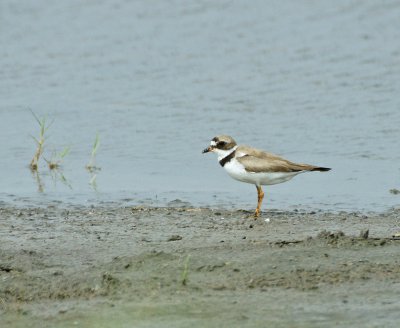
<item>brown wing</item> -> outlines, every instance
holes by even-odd
[[[313,170],[318,167],[310,165],[304,164],[299,164],[291,162],[277,155],[260,150],[244,146],[239,146],[236,151],[237,155],[238,155],[237,160],[245,167],[246,171],[251,172],[295,172]]]

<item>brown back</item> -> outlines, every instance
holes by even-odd
[[[258,173],[259,172],[289,172],[310,171],[318,169],[318,167],[306,164],[293,163],[277,155],[260,150],[256,149],[246,146],[239,146],[236,151],[236,152],[239,157],[241,153],[247,154],[236,159],[245,166],[246,171]]]

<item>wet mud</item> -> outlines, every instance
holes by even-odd
[[[400,256],[400,238],[396,237],[400,229],[400,211],[395,209],[379,214],[278,211],[263,212],[261,219],[254,220],[249,212],[186,207],[172,208],[124,207],[109,205],[96,207],[71,206],[64,208],[53,206],[34,208],[3,206],[0,210],[0,327],[158,327],[204,327],[208,326],[229,327],[328,327],[332,326],[373,327],[397,327],[400,317]]]

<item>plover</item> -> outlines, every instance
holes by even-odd
[[[264,194],[261,185],[272,185],[285,182],[291,179],[295,176],[301,173],[313,171],[329,171],[330,168],[323,167],[306,164],[300,164],[292,162],[274,154],[270,153],[247,146],[242,145],[238,146],[234,139],[230,136],[226,135],[221,135],[213,138],[210,143],[209,147],[203,150],[203,153],[212,152],[217,153],[219,163],[227,172],[231,177],[237,180],[255,185],[258,193],[258,202],[254,216],[257,218],[260,214],[260,210]]]

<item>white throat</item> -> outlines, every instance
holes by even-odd
[[[226,157],[227,156],[228,156],[236,150],[238,146],[237,145],[235,146],[231,149],[227,150],[223,150],[215,148],[214,152],[215,151],[217,153],[218,157],[218,161],[219,161]]]

